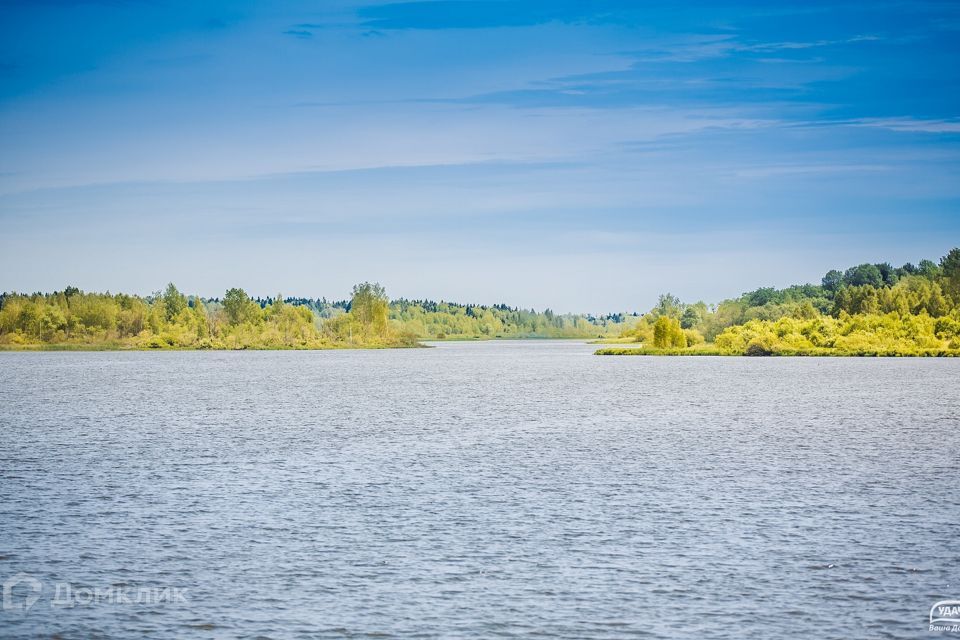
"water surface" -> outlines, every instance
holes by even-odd
[[[935,601],[960,597],[960,360],[594,357],[594,347],[574,342],[441,343],[435,349],[313,352],[0,353],[0,580],[21,572],[41,582],[40,598],[30,609],[0,610],[0,636],[474,637],[525,635],[574,638],[652,637],[926,637],[929,609]],[[116,602],[106,597],[64,608],[53,601],[57,583],[76,589],[182,589],[183,601]],[[13,596],[25,596],[31,583],[20,583]]]

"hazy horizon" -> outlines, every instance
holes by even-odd
[[[168,284],[173,284],[186,295],[191,296],[197,295],[205,299],[221,299],[228,288],[238,287],[243,289],[253,298],[263,299],[274,298],[279,294],[284,298],[325,299],[332,302],[348,301],[351,296],[350,287],[336,295],[321,293],[288,292],[281,287],[274,287],[274,292],[251,291],[245,288],[241,282],[229,285],[222,291],[209,293],[195,291],[176,282],[171,282],[146,289],[93,289],[80,286],[76,287],[87,292],[103,292],[132,294],[144,297],[162,295],[163,288]],[[471,305],[488,306],[503,304],[513,308],[543,310],[549,309],[556,313],[569,314],[589,314],[600,315],[620,313],[644,313],[654,306],[661,294],[677,295],[669,287],[656,293],[648,302],[636,307],[631,307],[604,309],[562,309],[550,304],[538,306],[504,300],[484,300],[464,299],[423,294],[396,295],[387,288],[387,293],[390,299],[429,300]],[[695,298],[676,296],[687,303],[704,302],[710,305],[719,303],[726,299],[735,298],[744,293],[768,286],[783,288],[793,285],[813,284],[820,285],[820,277],[807,280],[774,285],[766,284],[744,287],[735,293],[713,298]],[[50,293],[63,290],[69,286],[77,286],[72,282],[65,285],[44,290],[4,289],[0,293],[19,293],[28,294],[37,292]],[[898,267],[908,262],[915,265],[925,258],[939,263],[939,257],[928,256],[915,260],[907,260],[892,265]],[[836,268],[842,271],[856,264],[836,265],[824,270],[824,274],[831,269]],[[888,262],[884,260],[866,260],[858,264]],[[380,280],[370,280],[382,284]]]
[[[192,3],[8,2],[0,3],[0,290],[52,291],[66,286],[147,294],[172,281],[185,293],[214,297],[237,285],[254,294],[344,298],[357,281],[380,281],[391,297],[421,298],[586,313],[644,311],[665,291],[688,301],[716,302],[762,286],[817,282],[827,270],[863,263],[937,260],[960,241],[960,8],[950,3],[690,3],[449,1],[393,3],[339,0],[270,6],[249,2]]]

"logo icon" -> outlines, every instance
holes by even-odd
[[[28,611],[39,599],[43,586],[41,581],[26,573],[18,573],[2,583],[2,610],[21,610]]]
[[[935,603],[931,608],[930,613],[930,624],[960,624],[960,600],[944,600]]]

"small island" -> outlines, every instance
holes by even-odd
[[[614,340],[603,341],[620,345],[598,349],[597,355],[733,355],[756,356],[960,356],[960,248],[954,248],[936,264],[929,259],[895,268],[888,263],[861,264],[842,271],[830,270],[818,285],[796,285],[783,289],[761,288],[709,307],[704,303],[685,304],[671,294],[660,295],[659,304]]]

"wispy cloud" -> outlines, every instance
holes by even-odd
[[[904,132],[945,133],[960,133],[960,119],[921,119],[909,117],[899,117],[895,118],[862,118],[842,122],[851,126],[872,127],[886,129],[893,131]]]
[[[741,51],[746,51],[769,52],[781,50],[800,50],[865,42],[874,42],[882,40],[881,37],[873,35],[859,35],[848,38],[835,40],[820,40],[801,42],[774,42],[758,43],[746,45],[742,44],[732,46],[730,50]]]
[[[742,168],[734,170],[731,175],[738,178],[762,178],[798,175],[832,175],[854,173],[891,171],[892,167],[880,164],[816,164],[812,165],[792,164],[780,165]]]
[[[429,1],[400,2],[362,7],[359,14],[365,26],[380,29],[481,29],[499,27],[518,27],[535,25],[555,21],[580,20],[592,15],[598,15],[610,8],[611,3],[602,1],[593,3],[575,2],[568,0],[535,0],[519,3],[506,3],[501,0],[433,0]]]

